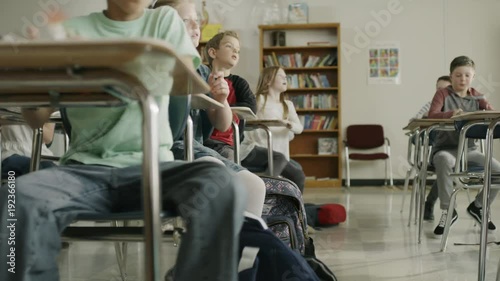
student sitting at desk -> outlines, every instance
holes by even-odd
[[[214,161],[224,165],[234,171],[241,180],[247,190],[247,211],[259,217],[262,215],[266,189],[263,180],[256,175],[241,166],[236,164],[213,150],[203,145],[203,126],[212,128],[212,124],[217,130],[226,131],[230,127],[233,115],[227,101],[227,97],[229,93],[229,87],[223,72],[215,73],[210,74],[210,69],[205,65],[201,64],[198,68],[198,73],[209,83],[211,90],[210,96],[224,105],[224,108],[218,109],[211,109],[200,112],[200,110],[192,110],[191,114],[193,121],[194,138],[193,145],[194,155],[195,159],[205,161]],[[198,18],[195,5],[192,0],[159,0],[154,6],[154,8],[167,5],[175,8],[184,22],[187,30],[195,47],[199,46],[200,34],[200,27],[198,23]],[[184,159],[184,154],[185,150],[183,141],[176,141],[173,145],[172,150],[175,158],[180,160]]]
[[[285,99],[284,93],[287,88],[287,78],[283,69],[276,66],[264,68],[260,76],[256,92],[257,106],[257,114],[258,119],[274,119],[283,120],[287,123],[287,127],[270,127],[272,134],[273,146],[274,176],[281,175],[297,184],[302,193],[303,192],[305,181],[305,176],[300,164],[290,159],[289,152],[289,142],[293,139],[295,134],[300,134],[303,130],[303,126],[298,117],[292,102]],[[245,138],[243,142],[241,151],[242,163],[243,167],[267,167],[268,163],[268,153],[266,132],[260,129],[245,132]]]
[[[207,56],[210,68],[214,72],[222,71],[224,74],[224,79],[228,82],[229,88],[229,93],[227,100],[230,106],[243,106],[251,109],[255,114],[256,108],[256,104],[255,97],[250,88],[247,81],[243,78],[237,75],[231,74],[231,69],[235,67],[239,61],[240,49],[240,45],[239,38],[236,32],[232,31],[226,31],[216,35],[206,43],[206,48]],[[209,139],[205,140],[204,145],[211,148],[230,160],[234,162],[233,135],[233,128],[223,131],[214,129]],[[244,128],[242,127],[242,123],[238,116],[234,115],[234,120],[240,127],[240,136],[243,135]]]
[[[429,118],[450,118],[455,115],[465,112],[471,112],[481,110],[492,110],[492,107],[480,93],[470,86],[475,74],[475,64],[471,59],[465,56],[459,56],[452,61],[450,67],[451,86],[437,91],[433,99],[429,112]],[[434,230],[434,234],[439,235],[443,234],[445,222],[448,215],[447,210],[449,206],[451,194],[453,190],[453,181],[449,174],[453,172],[455,165],[459,136],[459,132],[439,132],[433,144],[432,160],[435,167],[439,192],[440,206],[442,210],[442,215],[439,223]],[[484,164],[485,155],[479,152],[475,143],[473,140],[468,140],[468,167],[482,167]],[[467,208],[467,213],[473,217],[477,222],[481,223],[482,215],[482,200],[483,192],[481,191]],[[492,172],[500,172],[500,162],[492,158]],[[490,195],[490,204],[494,199],[499,189],[492,189]],[[458,215],[455,209],[452,215],[452,224],[458,219]],[[489,220],[488,225],[488,230],[495,230],[496,226]]]
[[[434,220],[434,206],[438,198],[438,190],[437,181],[434,182],[428,195],[425,202],[424,215],[423,219],[429,221]],[[451,85],[451,81],[450,76],[442,76],[437,79],[436,84],[436,91],[442,89],[446,88]],[[427,118],[428,114],[432,101],[427,102],[412,119],[416,119]],[[433,131],[430,137],[430,145],[435,135]],[[415,145],[415,138],[414,136],[413,141]]]
[[[126,106],[114,108],[67,108],[67,115],[72,127],[72,137],[70,147],[60,162],[64,165],[31,173],[16,179],[16,263],[15,274],[6,270],[0,270],[0,280],[23,280],[38,281],[59,280],[57,257],[61,247],[60,234],[80,213],[104,213],[118,211],[141,210],[142,153],[142,117],[140,105],[134,101]],[[168,120],[159,122],[159,147],[160,171],[164,207],[175,208],[186,221],[188,230],[183,236],[176,263],[175,280],[180,281],[206,280],[223,281],[237,281],[238,235],[243,222],[245,191],[231,171],[220,165],[208,162],[183,163],[175,162],[170,149],[173,142]],[[108,0],[106,10],[66,21],[64,25],[68,32],[84,38],[156,38],[168,42],[179,55],[191,59],[195,68],[200,64],[200,58],[187,33],[183,22],[174,9],[168,7],[152,10],[146,9],[151,0]],[[0,263],[4,269],[9,252],[7,220],[8,214],[8,188],[4,185],[0,190]],[[159,107],[159,116],[168,116],[168,92],[172,85],[172,79],[163,79],[153,86],[145,84],[151,95],[155,96]],[[54,109],[40,108],[22,112],[31,127],[36,128],[45,124]],[[136,76],[144,83],[149,77],[135,68],[128,68],[127,73]],[[199,198],[203,198],[203,205],[198,204]]]

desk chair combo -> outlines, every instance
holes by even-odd
[[[143,179],[142,183],[144,212],[134,213],[88,214],[77,219],[86,220],[104,219],[111,221],[133,218],[144,219],[144,228],[116,227],[84,228],[68,228],[63,235],[66,240],[121,241],[145,241],[145,280],[152,281],[162,280],[163,276],[160,272],[160,217],[173,216],[171,212],[161,212],[159,166],[158,151],[159,147],[158,130],[158,104],[138,78],[120,71],[125,67],[133,67],[145,73],[153,65],[168,66],[170,71],[160,73],[173,81],[172,95],[184,95],[209,92],[209,87],[188,64],[163,42],[158,40],[90,40],[77,42],[20,42],[15,45],[0,42],[0,107],[39,107],[48,106],[62,108],[74,106],[119,106],[131,102],[138,102],[143,112]],[[148,61],[148,65],[139,62]]]
[[[452,117],[456,122],[456,129],[460,131],[459,143],[457,151],[457,159],[455,168],[455,172],[450,175],[454,178],[457,185],[452,194],[448,211],[449,212],[454,210],[458,191],[472,188],[483,189],[483,200],[482,204],[483,208],[480,241],[478,272],[478,281],[484,281],[486,274],[487,241],[488,231],[488,224],[491,215],[490,212],[489,196],[491,188],[500,188],[500,184],[492,184],[492,180],[500,178],[500,174],[496,173],[492,173],[491,166],[493,144],[493,140],[500,138],[500,128],[496,128],[500,121],[500,112],[490,111],[481,111],[479,112],[472,112]],[[480,139],[485,140],[485,160],[484,167],[467,167],[467,145],[468,139]],[[446,251],[447,241],[451,225],[451,218],[453,217],[448,215],[441,243],[441,251]],[[497,280],[500,280],[500,271],[497,274]],[[500,269],[500,260],[498,269]]]

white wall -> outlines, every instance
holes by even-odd
[[[500,66],[497,57],[500,41],[500,19],[496,16],[500,6],[500,1],[492,0],[365,0],[308,0],[310,23],[321,22],[341,22],[341,39],[345,49],[348,44],[360,51],[341,58],[342,62],[341,82],[342,86],[342,123],[343,129],[351,124],[364,123],[378,123],[384,126],[386,135],[391,139],[394,171],[394,178],[404,178],[405,174],[407,140],[402,130],[408,120],[428,101],[433,97],[437,77],[448,74],[450,60],[459,55],[469,55],[477,64],[476,86],[481,92],[486,93],[495,108],[500,108],[500,99],[498,95],[500,88]],[[254,21],[250,17],[252,10],[258,1],[220,0],[207,3],[226,3],[223,25],[240,33],[242,44],[241,61],[235,72],[246,78],[253,86],[257,83],[259,67],[259,42]],[[398,85],[368,85],[366,76],[368,56],[366,44],[360,44],[359,34],[364,32],[366,26],[372,28],[368,35],[369,42],[388,41],[400,41],[401,51],[402,84]],[[372,162],[354,162],[351,169],[352,179],[370,179],[383,178],[384,165],[380,162],[375,168]],[[390,18],[381,16],[390,14]],[[287,1],[292,3],[301,1]]]
[[[412,115],[433,96],[435,79],[441,75],[447,74],[450,61],[456,56],[464,54],[474,59],[477,65],[476,86],[485,93],[496,108],[500,108],[500,99],[498,95],[500,88],[500,65],[496,54],[500,47],[500,18],[496,15],[500,9],[500,1],[492,0],[308,0],[310,22],[341,22],[342,42],[345,48],[348,44],[360,49],[358,53],[342,57],[342,111],[343,129],[350,124],[361,123],[379,123],[383,125],[392,144],[393,161],[395,178],[404,178],[404,168],[406,153],[406,139],[401,129]],[[226,28],[238,31],[241,35],[242,49],[241,62],[234,72],[244,76],[254,88],[259,74],[259,47],[256,20],[252,18],[252,9],[256,7],[260,0],[208,0],[208,8],[214,20],[218,16]],[[366,85],[367,61],[367,48],[354,39],[365,27],[377,25],[377,20],[381,29],[372,31],[369,41],[399,41],[401,46],[402,83],[398,85]],[[25,22],[23,18],[33,21],[37,14],[43,12],[47,2],[55,3],[70,16],[85,14],[89,12],[102,10],[105,6],[105,0],[21,0],[17,1],[3,1],[0,5],[0,34],[19,30]],[[383,178],[383,163],[374,168],[371,164],[357,163],[352,166],[352,178],[362,179]],[[385,22],[377,19],[381,11],[392,11],[391,17]],[[287,3],[301,2],[290,0],[279,0],[285,7]],[[394,9],[388,9],[388,5],[395,5]]]

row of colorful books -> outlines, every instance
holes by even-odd
[[[322,109],[337,108],[338,104],[337,100],[337,96],[333,94],[307,94],[305,95],[290,96],[288,97],[294,104],[296,109]]]
[[[326,75],[317,73],[319,74],[287,74],[287,81],[290,89],[299,88],[329,88],[330,84]]]
[[[328,54],[322,57],[311,55],[303,57],[301,53],[289,54],[277,55],[273,51],[272,54],[264,56],[264,63],[266,67],[273,66],[281,66],[286,68],[303,67],[319,67],[332,66],[336,65],[337,61],[336,55],[332,54]]]
[[[332,130],[336,129],[337,123],[338,121],[336,117],[332,115],[320,115],[309,114],[305,115],[299,115],[299,119],[303,126],[305,130]]]

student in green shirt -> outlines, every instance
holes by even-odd
[[[0,280],[11,280],[50,281],[59,279],[57,260],[61,245],[60,234],[80,213],[103,213],[141,209],[141,165],[142,161],[141,112],[138,103],[131,103],[125,107],[113,108],[67,108],[68,120],[72,125],[70,150],[63,157],[61,166],[31,173],[16,179],[16,254],[15,273],[5,270],[0,270]],[[204,280],[237,281],[237,238],[242,225],[245,202],[245,191],[232,172],[220,165],[208,162],[185,163],[172,161],[173,157],[170,151],[173,141],[169,123],[164,121],[168,113],[168,96],[164,95],[172,86],[171,79],[154,79],[137,71],[137,65],[128,65],[123,70],[137,76],[156,98],[160,109],[160,167],[162,187],[163,207],[175,208],[186,221],[188,230],[180,247],[176,265],[175,280],[181,281]],[[83,38],[154,38],[167,41],[178,54],[192,59],[194,69],[200,64],[199,56],[186,32],[183,22],[175,10],[167,7],[153,10],[146,9],[151,0],[108,0],[108,7],[105,11],[71,19],[63,24],[68,32]],[[5,269],[10,251],[8,221],[8,185],[0,188],[0,262]],[[54,109],[40,108],[36,110],[24,110],[23,114],[27,122],[34,128],[44,124]],[[138,62],[148,65],[155,62]],[[151,68],[162,74],[161,69]]]

